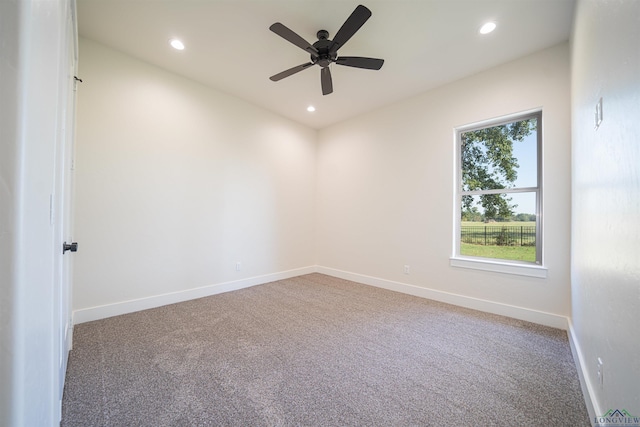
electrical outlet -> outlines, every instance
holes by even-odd
[[[235,270],[237,271],[241,271],[242,267],[242,263],[240,262],[236,262]]]
[[[604,385],[604,380],[603,363],[602,359],[599,356],[597,359],[597,371],[598,383],[601,389]]]
[[[404,274],[410,274],[410,266],[408,265],[404,265]]]

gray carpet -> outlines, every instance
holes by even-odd
[[[474,311],[317,274],[311,274],[191,301],[77,325],[74,332],[74,348],[70,355],[63,402],[63,426],[479,426],[590,426],[566,332],[504,317]]]

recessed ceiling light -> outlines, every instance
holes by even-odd
[[[496,26],[496,23],[492,22],[487,22],[479,29],[480,34],[486,34],[490,33],[495,30]]]
[[[179,40],[177,39],[174,39],[170,40],[170,45],[174,48],[178,50],[183,50],[185,47],[183,43]]]
[[[310,112],[314,112],[316,110],[315,107],[310,105],[310,106],[307,107],[307,111]]]

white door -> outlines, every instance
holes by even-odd
[[[64,53],[60,66],[60,108],[58,120],[59,128],[57,150],[57,162],[55,197],[53,211],[58,213],[53,219],[56,232],[57,247],[56,266],[56,280],[58,285],[54,303],[55,324],[54,328],[58,336],[56,342],[57,397],[60,411],[69,350],[71,349],[72,332],[71,305],[72,265],[75,249],[72,244],[73,220],[74,170],[74,150],[75,128],[77,69],[77,43],[75,17],[75,2],[70,2],[66,20],[66,42],[63,48]]]

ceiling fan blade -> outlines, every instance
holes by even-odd
[[[323,95],[327,95],[332,93],[333,91],[332,80],[331,73],[329,67],[325,67],[321,69],[321,81],[322,91]]]
[[[356,8],[344,23],[333,38],[333,42],[330,49],[330,53],[334,53],[350,39],[369,18],[372,14],[369,9],[362,5],[358,5]]]
[[[336,64],[340,65],[353,67],[374,70],[379,70],[382,66],[385,60],[381,59],[362,57],[340,57],[336,59]]]
[[[275,33],[282,37],[286,40],[311,54],[312,56],[317,57],[319,56],[317,49],[296,33],[287,27],[277,21],[268,28]]]
[[[296,66],[284,71],[270,77],[270,80],[274,81],[278,81],[286,77],[290,76],[303,70],[315,64],[310,62],[309,63],[303,64]]]

